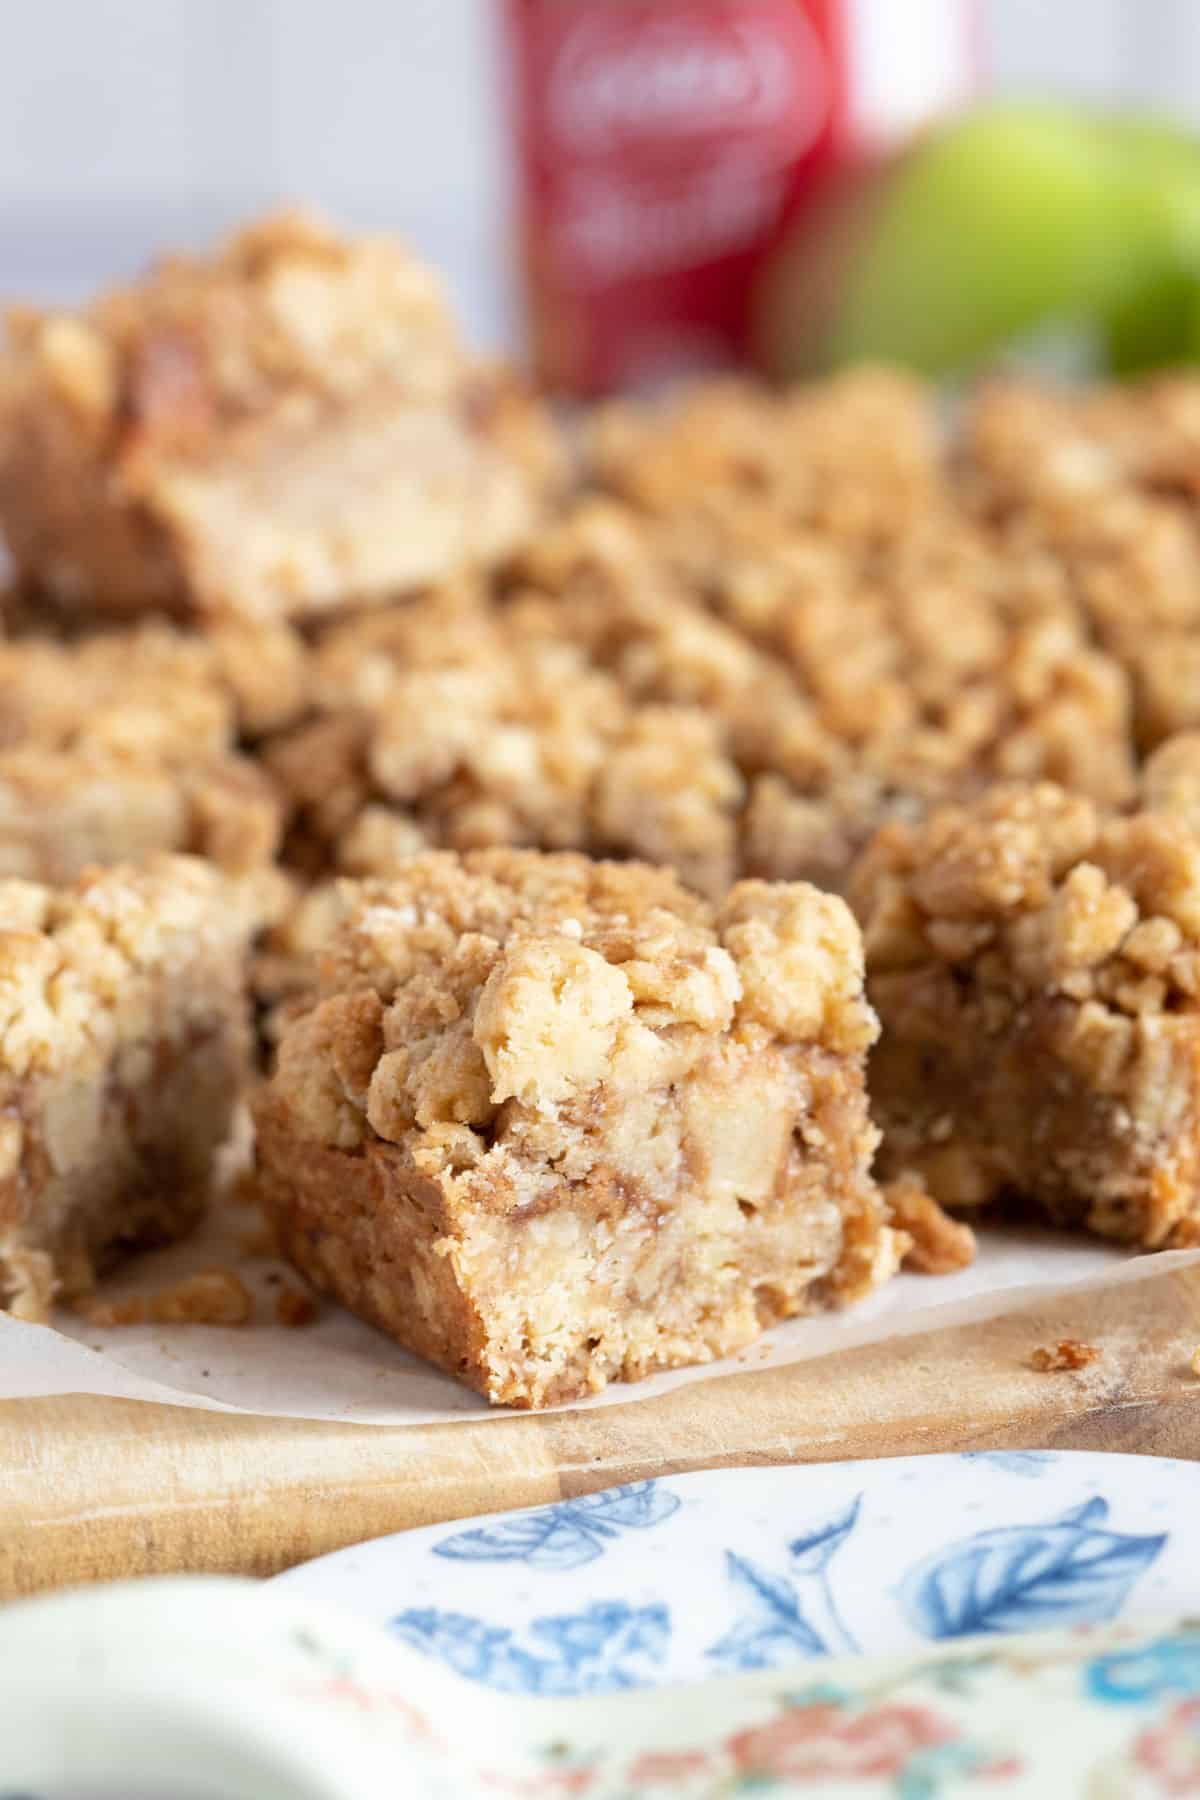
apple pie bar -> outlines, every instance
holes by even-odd
[[[208,258],[173,256],[160,261],[141,282],[103,295],[80,313],[15,309],[8,319],[8,351],[0,360],[0,524],[22,579],[70,610],[128,616],[151,609],[269,619],[376,601],[470,563],[506,554],[531,529],[563,470],[559,442],[548,418],[511,372],[484,367],[467,355],[435,275],[386,238],[346,242],[302,215],[279,215],[247,227]]]
[[[389,880],[350,884],[320,963],[319,989],[286,1022],[274,1076],[256,1097],[259,1189],[285,1251],[311,1282],[496,1403],[539,1408],[661,1369],[726,1356],[780,1318],[863,1295],[892,1273],[905,1246],[869,1173],[877,1136],[869,1120],[862,1071],[877,1025],[864,997],[860,936],[845,903],[802,884],[737,883],[718,906],[687,892],[668,870],[502,848],[494,851],[417,853]]]

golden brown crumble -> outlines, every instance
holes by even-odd
[[[907,803],[903,790],[866,767],[856,748],[826,726],[802,684],[778,657],[752,643],[733,625],[715,616],[660,555],[646,521],[612,499],[590,497],[567,511],[556,526],[543,532],[516,565],[504,629],[553,642],[566,640],[611,674],[636,713],[679,720],[699,712],[707,723],[689,727],[697,737],[703,728],[730,773],[721,774],[710,758],[704,779],[689,782],[693,804],[708,799],[708,831],[728,843],[742,872],[774,878],[807,878],[837,888],[852,856],[882,816]],[[723,804],[711,806],[718,790]]]
[[[1064,1338],[1058,1341],[1054,1347],[1038,1347],[1032,1352],[1030,1360],[1032,1368],[1038,1372],[1073,1372],[1088,1367],[1099,1359],[1102,1353],[1099,1347],[1077,1339]]]
[[[997,534],[1005,555],[1050,555],[1099,643],[1131,674],[1141,743],[1150,748],[1170,734],[1200,725],[1200,483],[1200,384],[1194,376],[1176,375],[1136,383],[1060,389],[1011,381],[984,387],[968,416],[963,457],[963,492]]]
[[[84,750],[50,750],[28,744],[0,754],[0,875],[65,883],[91,864],[133,859],[157,849],[202,854],[246,880],[243,897],[250,910],[269,918],[278,897],[278,884],[269,862],[280,837],[280,809],[273,785],[253,765],[235,757],[220,758],[194,769],[173,770],[157,761],[116,759]]]
[[[28,636],[0,643],[0,736],[4,747],[28,741],[47,747],[79,748],[85,738],[91,747],[133,759],[153,755],[169,761],[201,761],[233,747],[234,713],[231,697],[215,672],[211,647],[203,638],[190,636],[160,624],[147,624],[126,633],[106,633],[67,644]]]
[[[949,1273],[970,1265],[975,1259],[977,1245],[975,1233],[970,1226],[949,1216],[918,1180],[905,1175],[884,1185],[883,1193],[894,1227],[910,1241],[903,1255],[903,1268],[922,1274]]]
[[[310,684],[316,710],[308,722],[269,745],[267,764],[294,808],[292,859],[320,873],[331,865],[354,876],[386,872],[422,845],[467,849],[499,845],[575,848],[673,863],[686,881],[719,894],[737,875],[737,818],[745,786],[717,722],[696,705],[639,702],[613,673],[594,664],[584,647],[540,618],[497,605],[473,586],[436,590],[403,606],[330,629],[313,655]]]
[[[660,1367],[719,1355],[816,1299],[851,1299],[894,1271],[900,1246],[867,1173],[873,1146],[860,1073],[876,1024],[862,997],[861,944],[845,904],[812,888],[741,882],[718,907],[683,889],[668,870],[509,850],[414,855],[392,878],[345,891],[346,915],[320,958],[319,990],[285,1025],[276,1073],[257,1103],[263,1197],[291,1257],[311,1280],[499,1401],[536,1406]]]
[[[102,741],[128,751],[140,740],[132,727],[140,715],[148,748],[164,743],[195,756],[204,750],[230,746],[232,735],[252,741],[290,724],[302,714],[308,695],[309,647],[299,629],[286,622],[218,618],[205,622],[202,630],[186,630],[155,617],[125,625],[78,617],[59,606],[51,595],[25,585],[3,617],[5,643],[0,668],[0,692],[20,733],[70,740],[93,709],[101,715]]]
[[[553,427],[512,375],[469,359],[434,274],[383,237],[343,241],[313,219],[283,214],[249,226],[207,257],[165,257],[141,281],[101,296],[79,314],[15,308],[8,318],[9,350],[0,365],[0,518],[20,574],[72,609],[125,615],[153,608],[268,619],[379,599],[466,562],[504,554],[534,525],[544,498],[561,480],[561,455]]]
[[[273,1311],[276,1323],[288,1329],[300,1329],[312,1323],[317,1319],[319,1309],[312,1295],[300,1289],[284,1286],[276,1294]]]
[[[206,1326],[242,1326],[253,1320],[254,1300],[236,1270],[221,1268],[196,1273],[150,1295],[110,1301],[85,1296],[75,1306],[89,1324],[100,1329],[150,1323],[169,1324],[196,1324]]]
[[[108,633],[67,643],[28,637],[0,643],[0,874],[62,883],[91,863],[129,860],[154,849],[203,853],[237,875],[264,874],[278,848],[283,820],[279,798],[262,769],[234,751],[239,706],[225,664],[225,651],[161,625],[146,625],[130,632]],[[265,880],[262,897],[271,911]]]
[[[602,438],[599,476],[643,509],[657,549],[697,597],[789,669],[811,700],[821,725],[883,780],[942,789],[958,774],[1058,779],[1110,801],[1124,798],[1129,786],[1127,690],[1120,668],[1093,648],[1068,583],[1049,556],[999,549],[960,501],[927,395],[900,378],[862,371],[780,398],[718,388],[695,396],[664,418],[627,416],[616,450]]]
[[[141,983],[172,980],[188,971],[198,945],[217,948],[245,941],[221,875],[197,859],[155,855],[140,866],[88,871],[70,887],[59,889],[16,879],[0,881],[0,1039],[4,1048],[4,1077],[15,1079],[98,1065],[123,1034],[142,1029],[149,990],[126,1017],[125,1008]],[[187,1038],[189,1015],[205,1016],[207,996],[182,986],[161,1025],[182,1042]]]
[[[936,497],[941,479],[942,443],[931,391],[898,370],[863,368],[779,393],[749,382],[713,381],[695,386],[680,402],[658,413],[622,403],[600,412],[591,431],[592,461],[603,481],[650,513],[665,516],[702,506],[705,494],[747,522],[747,536],[787,543],[789,528],[869,547],[897,536]]]
[[[422,844],[462,849],[501,844],[629,855],[673,864],[685,880],[716,896],[741,873],[841,887],[851,860],[881,821],[916,817],[932,802],[976,791],[996,775],[1056,775],[1114,804],[1128,797],[1132,781],[1126,686],[1119,670],[1084,644],[1069,612],[1031,594],[1002,602],[993,565],[978,573],[953,547],[967,527],[936,518],[925,532],[929,555],[897,550],[890,594],[881,577],[779,581],[773,604],[779,627],[764,631],[711,608],[714,577],[692,578],[664,548],[656,524],[616,499],[593,495],[572,506],[512,564],[501,593],[462,583],[326,632],[311,661],[309,719],[268,746],[268,764],[296,808],[289,857],[307,872],[384,873]],[[768,541],[759,554],[778,576],[780,549]],[[812,632],[811,654],[793,654],[803,633]]]
[[[739,765],[763,787],[752,796],[750,840],[762,857],[773,843],[802,858],[811,843],[817,860],[769,870],[837,879],[874,824],[980,788],[992,779],[1055,779],[1113,805],[1125,801],[1132,787],[1129,682],[1123,667],[1092,642],[1092,626],[1067,574],[1045,548],[998,541],[991,524],[964,503],[954,458],[934,425],[931,400],[906,380],[860,371],[781,398],[734,386],[704,388],[663,414],[623,407],[595,431],[595,476],[641,521],[643,589],[664,588],[714,615],[743,646],[730,665],[745,667],[747,648],[760,654],[754,683],[715,701],[725,718],[732,698]],[[635,579],[629,544],[621,551],[616,504],[601,530],[594,516],[576,557],[527,555],[568,598],[607,577],[610,590]]]
[[[230,695],[241,736],[254,741],[299,719],[308,701],[310,659],[307,645],[297,631],[285,622],[211,620],[200,639],[218,680]]]
[[[763,1029],[786,1042],[815,1042],[843,1054],[863,1053],[875,1037],[874,1022],[862,999],[862,964],[857,933],[844,903],[799,884],[740,883],[716,913],[666,871],[637,864],[592,863],[578,856],[496,851],[459,857],[435,853],[414,857],[387,882],[367,882],[341,902],[352,909],[327,945],[318,967],[322,1028],[336,1031],[335,1063],[363,1064],[361,1081],[330,1080],[296,1034],[281,1052],[280,1087],[288,1087],[293,1060],[300,1057],[290,1099],[317,1140],[361,1142],[366,1131],[404,1143],[409,1132],[448,1123],[492,1130],[501,1102],[512,1094],[557,1104],[574,1088],[614,1078],[618,1039],[633,1065],[657,1055],[646,1028]],[[561,990],[571,998],[570,1010],[541,1012]]]

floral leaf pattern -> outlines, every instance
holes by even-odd
[[[792,1656],[824,1656],[836,1652],[853,1652],[858,1647],[838,1615],[828,1580],[828,1564],[856,1526],[862,1496],[858,1497],[841,1513],[798,1537],[789,1544],[790,1565],[786,1576],[775,1574],[745,1556],[726,1551],[726,1566],[730,1581],[749,1598],[750,1605],[735,1625],[707,1651],[708,1656],[724,1667],[745,1670],[769,1667]]]
[[[1106,1521],[1109,1515],[1108,1501],[1099,1496],[1094,1496],[1088,1500],[1060,1515],[1055,1522],[1060,1525],[1074,1525],[1085,1526]]]
[[[1165,1534],[1137,1536],[1119,1534],[1106,1527],[1108,1504],[1098,1496],[1044,1524],[998,1528],[974,1534],[916,1564],[897,1589],[900,1603],[911,1624],[928,1638],[945,1639],[979,1633],[1003,1633],[1105,1621],[1116,1616],[1132,1583],[1157,1559],[1167,1540]]]
[[[1193,1592],[1173,1582],[1186,1540],[1131,1521],[1171,1519],[1156,1490],[1130,1515],[1102,1481],[1076,1479],[1070,1463],[1049,1459],[1048,1504],[1027,1506],[1029,1476],[978,1466],[956,1495],[926,1497],[926,1464],[897,1469],[895,1508],[864,1499],[859,1477],[772,1493],[761,1511],[719,1517],[682,1504],[688,1478],[641,1481],[553,1506],[428,1533],[412,1582],[378,1610],[409,1645],[475,1681],[508,1692],[570,1695],[786,1668],[808,1681],[825,1659],[933,1641],[958,1654],[941,1658],[931,1681],[958,1699],[974,1691],[986,1647],[968,1640],[1054,1627],[1102,1624],[1138,1608],[1163,1608],[1162,1596]],[[1182,1694],[1184,1677],[1144,1659],[1098,1666],[1090,1679],[1118,1705],[1123,1694],[1174,1681],[1169,1694]],[[896,1526],[911,1516],[914,1529],[907,1548],[894,1540]],[[829,1494],[826,1506],[802,1503],[815,1490]],[[1200,1574],[1195,1581],[1197,1641],[1200,1646]]]
[[[475,1616],[429,1608],[407,1610],[389,1621],[393,1634],[412,1647],[434,1657],[467,1678],[505,1692],[560,1697],[617,1691],[645,1684],[654,1666],[664,1662],[670,1638],[669,1610],[659,1604],[636,1608],[623,1601],[596,1602],[580,1612],[534,1619],[523,1639],[511,1629],[490,1625]]]
[[[981,1462],[1015,1475],[1036,1478],[1043,1468],[1053,1465],[1055,1453],[1043,1451],[965,1451],[958,1453],[964,1463]]]
[[[792,1542],[789,1547],[795,1573],[817,1572],[824,1569],[832,1557],[852,1531],[857,1523],[862,1496],[858,1495],[843,1512]]]
[[[458,1532],[435,1546],[434,1555],[457,1560],[489,1562],[522,1562],[531,1567],[547,1569],[573,1569],[600,1558],[608,1544],[626,1529],[647,1530],[674,1515],[681,1503],[678,1497],[654,1480],[645,1480],[498,1521],[495,1525]]]
[[[731,1629],[710,1648],[707,1655],[727,1668],[743,1670],[771,1667],[789,1656],[821,1656],[827,1654],[826,1644],[802,1615],[792,1586],[770,1575],[746,1558],[727,1551],[726,1561],[730,1579],[748,1591],[756,1603]]]

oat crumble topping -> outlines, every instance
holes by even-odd
[[[1060,1339],[1054,1347],[1039,1347],[1034,1350],[1030,1359],[1031,1365],[1036,1372],[1074,1372],[1089,1366],[1098,1360],[1102,1353],[1099,1347],[1076,1339]]]

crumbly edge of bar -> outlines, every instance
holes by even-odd
[[[221,1152],[232,1132],[247,1076],[247,1036],[238,967],[207,959],[198,961],[194,977],[208,986],[208,1015],[191,1019],[186,1039],[172,1029],[114,1044],[105,1069],[29,1078],[10,1099],[5,1117],[6,1139],[19,1133],[16,1165],[0,1179],[0,1303],[19,1318],[42,1320],[53,1301],[75,1301],[92,1292],[98,1276],[136,1250],[173,1242],[189,1233],[204,1213],[215,1183]]]
[[[4,1077],[11,1082],[96,1065],[121,1038],[135,1039],[155,1026],[154,995],[175,996],[183,1003],[171,1010],[176,1030],[185,1034],[190,1002],[203,1014],[207,1001],[201,985],[193,989],[188,975],[199,954],[234,959],[242,953],[248,931],[243,916],[229,902],[229,884],[219,871],[197,858],[153,854],[141,864],[89,870],[67,889],[21,880],[0,881],[0,1039],[4,1052]]]
[[[994,788],[971,808],[943,808],[921,824],[882,831],[857,869],[850,892],[865,933],[869,991],[883,1019],[883,1037],[869,1074],[876,1111],[884,1128],[883,1173],[914,1167],[946,1204],[979,1204],[1012,1187],[1040,1201],[1066,1222],[1084,1218],[1094,1230],[1151,1245],[1165,1243],[1193,1209],[1198,1160],[1192,1147],[1200,1114],[1200,840],[1194,827],[1200,744],[1180,740],[1163,748],[1144,771],[1144,811],[1103,816],[1088,800],[1051,786]]]
[[[454,1174],[423,1167],[398,1147],[376,1141],[351,1151],[308,1141],[282,1096],[267,1087],[256,1100],[260,1196],[282,1247],[309,1280],[400,1342],[500,1404],[535,1408],[594,1393],[614,1379],[637,1380],[659,1369],[712,1360],[746,1346],[768,1325],[810,1308],[857,1298],[894,1272],[904,1241],[892,1229],[865,1171],[873,1143],[861,1085],[825,1052],[792,1050],[823,1095],[814,1108],[825,1137],[807,1170],[808,1188],[783,1188],[756,1219],[700,1193],[675,1207],[645,1211],[635,1188],[601,1166],[574,1180],[560,1173],[532,1211],[514,1210],[510,1200],[523,1175],[518,1159],[493,1151],[482,1170]],[[848,1179],[832,1172],[839,1160],[856,1172]]]
[[[1105,813],[1084,796],[1051,785],[998,784],[969,806],[939,808],[921,823],[884,830],[860,861],[850,895],[863,925],[870,970],[883,973],[929,957],[972,963],[1018,1001],[1049,990],[1130,1016],[1200,1007],[1200,808],[1200,739],[1174,741],[1163,747],[1143,771],[1143,807],[1128,814]]]
[[[119,1248],[174,1238],[190,1227],[204,1206],[214,1156],[227,1136],[246,1077],[249,1046],[244,981],[247,927],[217,871],[194,859],[159,856],[137,867],[95,870],[66,890],[13,880],[0,882],[0,1273],[4,1299],[20,1317],[39,1317],[55,1295],[86,1291],[99,1267]]]
[[[287,623],[231,619],[207,621],[203,630],[186,630],[157,616],[114,628],[61,611],[51,596],[26,586],[20,590],[11,612],[0,615],[0,699],[4,720],[0,741],[6,746],[22,740],[66,748],[86,738],[88,745],[130,754],[155,753],[186,762],[233,747],[239,738],[254,741],[294,723],[308,705],[311,651],[301,634]]]
[[[0,752],[0,874],[54,883],[71,882],[86,866],[124,862],[158,851],[202,855],[265,893],[286,878],[274,873],[273,860],[282,838],[283,816],[280,798],[271,780],[253,760],[224,753],[181,768],[152,755],[128,755],[103,748],[56,749],[26,743]]]
[[[148,621],[128,631],[94,632],[63,641],[39,635],[0,642],[0,874],[63,884],[93,863],[120,863],[157,850],[203,855],[264,890],[285,878],[269,874],[283,835],[285,799],[259,760],[236,751],[237,736],[289,721],[302,704],[311,653],[295,633],[231,627],[203,635]]]

